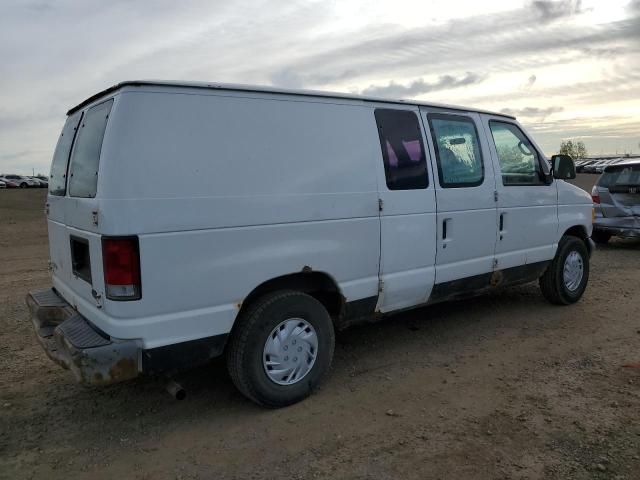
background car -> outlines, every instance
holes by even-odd
[[[616,159],[612,159],[607,161],[606,163],[602,164],[596,166],[595,171],[597,173],[603,173],[605,168],[610,165],[613,165],[624,161],[624,159],[622,158],[618,158]]]
[[[607,160],[597,160],[584,166],[583,170],[581,171],[584,173],[595,173],[597,167],[604,162],[605,164]]]
[[[576,173],[584,173],[587,166],[591,165],[597,162],[596,160],[583,160],[578,163],[576,163]]]
[[[0,182],[1,180],[5,184],[7,188],[19,188],[19,184],[15,183],[15,180],[9,180],[8,178],[1,176],[0,177]]]
[[[41,176],[30,176],[32,177],[27,177],[39,183],[38,184],[37,186],[41,188],[45,188],[48,187],[48,181],[47,177]]]
[[[0,181],[0,189],[6,189],[7,187],[6,183],[4,181]]]
[[[6,183],[7,183],[7,179],[12,185],[12,186],[16,186],[21,188],[36,187],[40,187],[40,182],[28,177],[14,174],[4,174],[0,175],[0,179]]]
[[[595,215],[592,238],[597,243],[604,244],[614,235],[629,237],[640,237],[640,160],[630,160],[607,166],[592,189],[592,198],[594,203]]]

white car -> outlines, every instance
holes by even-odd
[[[4,174],[0,176],[0,180],[4,181],[5,183],[10,182],[15,185],[21,188],[36,187],[40,186],[39,182],[34,180],[31,178],[24,176],[12,174]]]
[[[0,189],[4,189],[8,187],[7,186],[5,182],[0,180]]]
[[[576,177],[571,157],[553,156],[553,172],[540,149],[513,116],[461,107],[314,92],[204,83],[124,82],[97,94],[70,110],[52,160],[47,212],[53,289],[31,292],[27,298],[36,332],[50,357],[73,371],[81,382],[104,385],[146,374],[173,372],[225,354],[232,379],[241,392],[259,404],[276,407],[295,403],[310,394],[330,368],[334,349],[334,330],[400,310],[475,295],[496,288],[539,280],[543,295],[553,303],[567,305],[579,300],[588,284],[593,205],[589,194],[563,180]]]

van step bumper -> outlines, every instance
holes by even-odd
[[[132,340],[123,341],[113,340],[93,326],[52,289],[31,291],[26,298],[37,339],[51,359],[65,368],[71,370],[79,382],[94,385],[105,385],[135,378],[140,374],[140,365],[141,351],[136,341]]]

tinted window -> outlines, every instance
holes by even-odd
[[[376,109],[375,114],[383,156],[387,187],[391,190],[424,189],[428,186],[425,151],[421,134],[419,121],[417,115],[413,112],[404,110],[382,109]]]
[[[108,117],[113,101],[109,100],[88,110],[81,123],[73,151],[69,171],[69,195],[77,197],[95,197],[97,184],[99,161],[103,138]]]
[[[495,145],[500,165],[503,185],[507,186],[512,185],[539,185],[543,184],[541,179],[539,158],[535,149],[523,133],[517,126],[513,124],[495,121],[490,121],[490,128]]]
[[[640,165],[617,165],[617,166],[609,168],[600,178],[597,183],[600,186],[605,188],[618,187],[640,187]]]
[[[467,117],[452,115],[429,114],[429,122],[436,152],[440,185],[445,188],[470,187],[482,184],[484,177],[484,169],[477,131],[473,120]]]
[[[62,196],[65,194],[66,188],[67,169],[71,147],[74,139],[81,116],[81,112],[77,112],[71,116],[68,117],[58,141],[53,157],[50,174],[49,191],[50,195]]]

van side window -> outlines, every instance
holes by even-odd
[[[510,123],[491,120],[489,123],[501,170],[503,186],[528,185],[543,185],[539,159],[537,152],[521,130],[515,125]]]
[[[383,156],[387,188],[391,190],[425,189],[428,185],[425,150],[421,134],[419,121],[417,116],[414,112],[406,110],[384,109],[376,109],[375,114]]]
[[[434,141],[440,184],[443,188],[471,187],[482,185],[484,178],[484,168],[477,130],[474,121],[469,117],[445,114],[429,114],[428,116],[431,133]]]
[[[68,163],[72,145],[82,113],[77,111],[76,113],[67,118],[55,149],[50,172],[49,187],[49,194],[56,196],[64,196],[66,192],[66,184]]]
[[[77,137],[73,150],[69,170],[69,196],[91,198],[96,196],[99,162],[102,144],[108,117],[113,103],[112,99],[88,109],[78,130]]]

